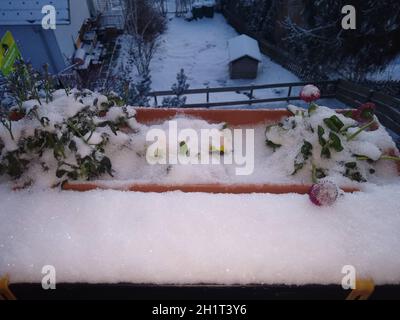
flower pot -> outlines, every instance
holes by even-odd
[[[8,119],[11,121],[18,121],[25,117],[25,113],[24,111],[16,110],[12,110],[14,111],[10,111],[8,115]]]
[[[63,185],[63,190],[86,191],[97,189],[111,189],[128,191],[149,192],[155,192],[159,193],[172,191],[195,192],[240,194],[247,193],[270,193],[279,194],[290,193],[307,194],[311,185],[303,184],[225,184],[219,183],[195,184],[164,184],[150,183],[146,184],[130,183],[124,183],[123,181],[118,184],[114,182],[111,184],[106,181],[101,182],[68,182]],[[205,120],[210,123],[217,123],[226,122],[230,127],[241,126],[248,126],[279,122],[282,118],[291,115],[287,110],[265,110],[261,109],[251,110],[215,110],[205,109],[141,108],[137,108],[136,118],[139,123],[148,124],[157,124],[173,118],[179,115],[183,115]],[[342,186],[342,189],[346,192],[355,192],[360,190],[358,188]],[[393,154],[398,152],[392,149]]]

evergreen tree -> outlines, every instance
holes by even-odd
[[[171,89],[175,95],[174,97],[167,97],[163,99],[162,105],[165,107],[181,107],[185,105],[186,101],[186,96],[183,96],[184,92],[189,88],[189,84],[185,83],[187,82],[187,77],[184,72],[184,69],[181,69],[176,78],[177,82],[172,85]]]
[[[134,106],[148,107],[149,105],[150,94],[151,86],[151,77],[147,74],[139,79],[136,83],[125,81],[122,90],[122,95],[124,100],[126,104]]]

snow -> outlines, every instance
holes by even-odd
[[[160,45],[150,65],[153,91],[170,90],[172,85],[176,82],[176,75],[183,67],[191,89],[199,88],[256,85],[274,83],[299,82],[299,78],[278,64],[274,63],[269,57],[262,55],[257,79],[229,79],[229,63],[228,40],[238,36],[237,32],[230,26],[221,14],[215,14],[214,19],[202,19],[189,22],[182,18],[169,15],[168,28],[160,38]],[[127,78],[131,80],[137,78],[136,68],[129,63],[129,46],[132,40],[127,34],[120,37],[121,50],[114,67],[114,75],[120,75],[127,69]],[[249,100],[245,93],[223,92],[210,95],[210,102],[241,100]],[[288,93],[288,89],[263,89],[254,92],[256,98],[268,98],[285,97]],[[206,102],[205,94],[196,94],[187,96],[187,103],[199,103]],[[299,90],[293,89],[292,95],[298,94]]]
[[[296,76],[279,65],[273,62],[265,55],[260,56],[262,61],[258,78],[253,80],[243,79],[229,79],[229,65],[228,40],[238,36],[237,32],[230,26],[221,14],[215,14],[214,19],[205,19],[189,22],[182,18],[170,17],[167,30],[161,37],[161,45],[151,64],[152,90],[169,90],[176,79],[176,75],[182,67],[185,71],[191,88],[217,87],[272,83],[295,82],[299,80]],[[262,96],[278,96],[271,90],[267,90]],[[227,93],[228,97],[232,95],[236,98],[242,96],[234,93]],[[281,92],[282,97],[288,92]],[[223,93],[221,98],[227,98]]]
[[[367,141],[350,141],[349,144],[349,148],[353,154],[362,155],[366,156],[370,159],[376,161],[381,157],[382,153],[382,151],[374,144]]]
[[[55,161],[51,150],[46,150],[39,161],[33,164],[28,173],[35,183],[22,191],[11,191],[12,182],[0,178],[0,274],[9,274],[12,283],[23,282],[39,282],[42,277],[41,270],[44,265],[53,265],[56,269],[58,282],[116,283],[120,282],[165,284],[170,283],[265,284],[340,284],[343,265],[354,265],[359,277],[372,277],[376,284],[400,283],[400,251],[393,249],[399,247],[400,210],[398,204],[400,185],[395,165],[390,161],[379,161],[376,168],[376,179],[363,185],[363,192],[342,195],[331,207],[321,208],[313,205],[306,195],[289,194],[281,195],[263,194],[221,195],[175,192],[162,194],[98,190],[85,193],[69,192],[49,187],[55,183]],[[148,165],[144,156],[147,144],[145,137],[149,130],[156,128],[169,129],[168,121],[150,125],[139,124],[131,118],[135,130],[113,134],[105,127],[94,131],[89,143],[100,143],[103,132],[108,134],[110,141],[105,148],[105,154],[110,157],[114,170],[114,178],[107,177],[112,185],[131,182],[189,183],[221,182],[225,183],[262,182],[297,183],[310,182],[310,174],[306,170],[297,177],[290,176],[284,169],[294,164],[291,155],[275,153],[265,146],[265,130],[267,123],[255,126],[255,141],[254,174],[247,176],[236,176],[232,165]],[[73,95],[66,96],[58,91],[52,102],[39,107],[38,112],[58,121],[75,114],[86,105],[91,106],[100,94],[88,92],[76,101]],[[355,141],[365,141],[383,149],[394,144],[382,126],[377,131],[361,133]],[[175,120],[179,129],[191,128],[197,130],[208,128],[222,130],[225,124],[210,124],[202,120],[179,116]],[[17,138],[32,130],[27,117],[13,124]],[[332,109],[319,107],[315,113],[319,117],[309,117],[314,125],[320,122],[319,118],[336,114]],[[91,146],[76,138],[78,151],[83,155],[91,153]],[[287,140],[293,144],[292,152],[298,152],[298,137],[294,136]],[[111,113],[104,119],[112,119],[122,114],[111,108]],[[303,117],[301,108],[292,106],[298,117]],[[42,161],[53,166],[45,172],[41,166]],[[353,120],[337,115],[346,124],[352,124]],[[126,107],[126,113],[135,115],[133,107]],[[220,131],[216,138],[226,135],[226,131]],[[214,144],[216,150],[222,147]]]
[[[261,62],[261,55],[260,50],[258,44],[256,40],[246,35],[243,34],[233,38],[228,41],[229,62],[233,62],[243,57],[247,56],[252,58],[260,62]]]
[[[163,194],[97,190],[84,193],[68,192],[49,187],[55,184],[55,166],[44,172],[40,162],[34,163],[22,182],[32,180],[36,183],[18,192],[11,191],[13,183],[0,176],[0,275],[8,274],[12,282],[40,282],[42,266],[55,265],[58,282],[189,284],[341,284],[343,265],[354,265],[359,278],[373,278],[376,284],[400,284],[400,219],[399,197],[400,185],[396,165],[391,161],[377,161],[375,173],[368,183],[359,184],[337,175],[329,178],[339,184],[362,186],[362,192],[342,195],[332,206],[323,208],[313,205],[306,195],[243,194],[239,195],[171,192]],[[110,143],[104,148],[114,167],[113,177],[104,176],[100,183],[114,185],[139,182],[176,183],[310,183],[310,172],[304,169],[295,176],[289,175],[293,170],[293,159],[298,153],[304,135],[296,131],[286,137],[273,130],[274,137],[290,148],[275,152],[265,146],[265,123],[255,127],[254,174],[247,176],[236,176],[234,165],[148,165],[144,156],[148,144],[145,139],[147,133],[156,127],[167,130],[168,122],[161,122],[153,126],[141,125],[133,118],[128,121],[131,131],[112,133],[109,128],[100,128],[82,139],[74,138],[79,154],[83,157],[94,151],[90,144],[99,144],[106,133]],[[169,90],[181,68],[185,69],[191,88],[231,86],[300,81],[297,77],[262,54],[259,77],[254,80],[229,80],[227,41],[238,35],[219,13],[214,18],[188,22],[181,18],[170,17],[167,32],[161,36],[161,46],[150,66],[154,90]],[[100,105],[107,102],[106,96],[96,93],[74,99],[75,90],[67,97],[62,89],[54,93],[54,102],[40,106],[40,116],[49,118],[51,124],[46,130],[55,131],[53,124],[76,114],[86,106]],[[374,160],[395,144],[382,126],[377,131],[360,133],[343,154],[358,152]],[[15,150],[19,138],[31,135],[34,128],[26,118],[12,124],[15,142],[4,127],[0,125],[0,137],[7,151]],[[209,124],[202,120],[177,117],[178,127],[198,130],[208,128],[221,129],[223,124]],[[122,47],[116,70],[127,67],[129,36],[123,35]],[[282,97],[287,95],[287,90],[268,89],[256,92],[257,98]],[[94,121],[115,120],[126,115],[122,108],[112,106],[106,116]],[[249,99],[243,93],[221,93],[210,101]],[[314,126],[323,118],[333,115],[334,111],[322,107],[320,117],[310,118],[310,124]],[[47,149],[40,158],[43,163],[56,165],[52,151]],[[190,95],[187,103],[204,102],[204,96]],[[37,106],[36,100],[23,103],[28,110]],[[296,106],[291,106],[299,118],[304,111]],[[339,116],[346,126],[354,123],[351,119]],[[127,114],[134,117],[135,109],[127,106]],[[188,150],[196,148],[191,142],[186,141]],[[216,137],[227,136],[227,131],[220,131]],[[210,146],[215,150],[222,150],[218,144]],[[232,149],[224,145],[225,153],[231,153]],[[67,158],[66,162],[73,163],[74,159]],[[160,150],[164,157],[168,150]],[[131,67],[131,78],[136,77]],[[275,106],[286,107],[286,102]],[[333,159],[341,162],[347,158]]]
[[[186,194],[179,192],[161,194],[109,191],[93,191],[85,193],[39,190],[11,192],[4,186],[0,186],[1,204],[0,213],[0,274],[9,274],[11,282],[41,282],[41,267],[51,264],[56,268],[58,282],[116,283],[120,282],[165,284],[202,283],[235,284],[340,284],[343,276],[341,272],[343,265],[354,265],[359,278],[371,277],[377,285],[400,283],[400,236],[399,183],[380,187],[372,187],[366,192],[344,195],[331,207],[317,207],[310,202],[307,195],[288,194],[284,195],[260,194],[234,195]]]

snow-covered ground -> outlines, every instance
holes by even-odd
[[[262,54],[262,62],[257,79],[231,80],[229,76],[229,70],[228,65],[229,57],[227,44],[228,40],[238,35],[221,14],[216,14],[212,20],[206,18],[189,22],[183,19],[171,16],[167,31],[161,36],[161,46],[153,60],[151,67],[153,90],[169,90],[171,86],[176,80],[176,75],[182,67],[188,77],[190,88],[216,87],[291,82],[300,81],[296,76],[279,65],[273,62],[266,56]]]
[[[170,90],[172,85],[176,82],[176,74],[183,68],[188,78],[188,83],[191,89],[198,88],[255,85],[292,82],[300,81],[298,77],[278,64],[273,62],[269,57],[262,55],[262,61],[259,67],[257,79],[229,79],[229,65],[228,40],[238,35],[221,14],[215,14],[213,19],[205,18],[189,22],[182,17],[168,16],[167,31],[160,37],[160,46],[152,60],[151,67],[152,91],[159,91]],[[129,54],[129,47],[132,40],[125,34],[121,38],[121,50],[114,69],[119,74],[122,66],[127,66],[129,77],[134,79],[136,75],[136,69],[128,64]],[[227,92],[227,93],[210,94],[210,102],[248,100],[247,96],[241,93]],[[255,98],[272,98],[283,97],[287,95],[287,89],[267,89],[254,91]],[[188,96],[187,103],[201,103],[206,101],[205,94]],[[297,88],[291,93],[296,94]]]

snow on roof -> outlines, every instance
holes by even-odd
[[[245,56],[248,56],[260,62],[261,62],[261,55],[257,40],[243,34],[228,40],[229,62],[232,62],[236,60]]]
[[[70,5],[68,0],[54,0],[50,1],[46,0],[14,0],[12,1],[1,1],[0,16],[0,25],[41,25],[44,14],[42,14],[42,8],[46,5],[53,5],[57,12],[57,24],[70,24]]]

